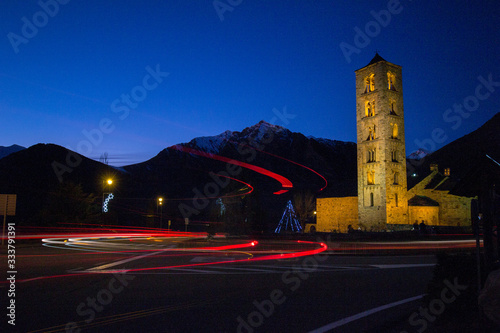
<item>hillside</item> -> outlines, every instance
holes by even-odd
[[[408,186],[409,188],[418,182],[430,173],[430,164],[438,164],[441,173],[445,168],[450,168],[452,177],[459,179],[463,177],[469,172],[474,169],[480,156],[486,154],[500,161],[500,113],[498,113],[476,130],[450,143],[438,150],[418,161],[407,163],[408,179]],[[418,177],[411,177],[412,173],[417,173]]]
[[[0,146],[0,159],[1,159],[11,154],[25,149],[26,148],[18,145],[12,145],[7,147],[5,146]]]

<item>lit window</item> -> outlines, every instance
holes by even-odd
[[[388,83],[388,89],[391,90],[396,91],[395,84],[395,75],[390,72],[387,73]]]
[[[373,185],[375,184],[374,179],[374,171],[368,171],[367,174],[367,184],[369,185]]]
[[[398,137],[398,128],[397,124],[391,124],[392,128],[392,134],[391,138],[393,139],[397,139]]]
[[[375,90],[374,78],[374,74],[371,74],[369,77],[365,78],[365,93],[370,92]]]
[[[365,101],[365,115],[366,117],[370,117],[375,116],[374,107],[374,102],[371,103],[367,101],[366,103]]]
[[[376,129],[375,124],[373,127],[369,127],[368,130],[368,135],[367,140],[370,141],[375,139],[376,138],[375,129]]]

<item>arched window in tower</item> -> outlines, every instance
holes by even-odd
[[[375,175],[374,171],[368,171],[367,174],[367,185],[373,185],[375,184],[374,179],[374,173]]]
[[[390,104],[391,108],[390,113],[392,115],[397,115],[396,111],[395,110],[395,102],[394,100],[390,100]]]
[[[365,78],[365,93],[370,92],[375,90],[374,78],[374,74],[371,74],[371,75]]]
[[[388,89],[391,90],[396,91],[395,84],[395,75],[393,73],[389,72],[387,73],[388,83]]]
[[[374,147],[373,149],[369,149],[367,152],[367,161],[368,163],[375,162],[376,160],[376,150]]]
[[[394,175],[394,185],[398,185],[399,183],[399,172],[395,172]]]
[[[391,156],[392,162],[398,162],[398,160],[397,149],[396,151],[395,149],[391,151]]]
[[[392,128],[392,134],[391,138],[393,139],[397,139],[398,137],[398,128],[397,124],[393,123],[395,124],[391,124]]]
[[[398,195],[396,192],[395,197],[395,207],[398,207]]]
[[[372,107],[370,103],[370,102],[366,101],[368,102],[365,102],[365,115],[366,117],[370,117],[372,112]]]
[[[370,206],[372,206],[373,208],[374,204],[374,195],[372,191],[370,194]]]
[[[368,134],[367,141],[370,141],[375,139],[376,138],[375,131],[375,125],[372,127],[368,127]]]

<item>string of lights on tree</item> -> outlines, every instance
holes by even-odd
[[[216,200],[216,204],[220,206],[220,209],[219,216],[223,216],[225,214],[226,210],[226,208],[221,198],[219,198]]]
[[[300,223],[298,219],[294,208],[292,204],[291,200],[289,200],[286,207],[281,219],[276,229],[275,228],[275,233],[286,232],[286,231],[297,232],[301,232],[302,228]]]
[[[109,201],[113,199],[114,197],[113,193],[109,193],[107,197],[105,199],[103,203],[103,211],[104,213],[108,212],[108,207]]]

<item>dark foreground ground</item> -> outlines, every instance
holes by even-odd
[[[484,330],[477,316],[466,307],[469,293],[475,294],[472,279],[461,277],[470,275],[469,262],[460,259],[464,267],[444,275],[437,269],[443,265],[436,253],[468,253],[468,249],[450,250],[425,248],[420,252],[412,247],[410,252],[392,247],[385,252],[380,248],[371,251],[369,246],[361,250],[359,243],[353,251],[351,245],[335,240],[328,240],[329,252],[304,257],[258,261],[239,261],[251,252],[254,258],[272,254],[287,253],[291,248],[283,240],[278,247],[263,240],[253,248],[216,252],[188,251],[181,253],[156,250],[183,247],[186,241],[174,241],[157,238],[145,240],[132,246],[120,241],[120,249],[97,251],[87,247],[85,251],[43,247],[36,241],[18,248],[16,253],[17,271],[15,289],[15,326],[8,324],[6,297],[1,298],[3,312],[2,331],[11,332],[292,332],[468,332]],[[446,303],[444,309],[435,307],[441,303],[434,300],[447,287],[446,299],[456,296],[453,302]],[[211,242],[211,246],[221,246],[240,242],[234,239]],[[8,283],[0,285],[0,293],[5,295],[10,291]],[[430,316],[421,313],[422,309],[430,309]],[[6,254],[1,256],[2,262],[7,262]],[[131,270],[125,273],[120,269]],[[201,243],[196,246],[207,247]]]

